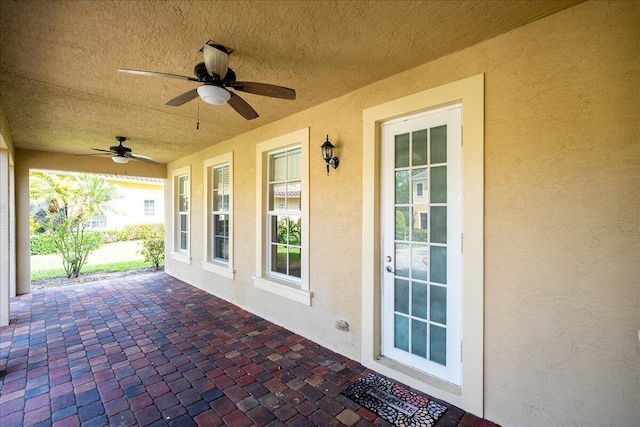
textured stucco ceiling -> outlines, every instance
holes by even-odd
[[[132,149],[164,163],[329,100],[376,81],[472,45],[574,5],[581,0],[557,1],[370,1],[208,1],[153,2],[149,1],[1,1],[0,6],[0,106],[5,110],[15,148],[80,154],[115,144],[114,135],[129,136]],[[167,101],[197,85],[192,82],[117,73],[118,68],[138,69],[192,76],[194,64],[203,60],[199,50],[209,39],[234,49],[229,62],[240,80],[263,82],[296,88],[298,100],[290,101],[240,93],[261,116],[248,122],[227,105],[216,108],[196,100],[179,107],[164,106]],[[200,130],[195,130],[199,103]]]

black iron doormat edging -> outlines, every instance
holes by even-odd
[[[433,427],[435,423],[446,410],[446,407],[414,393],[378,375],[370,373],[345,389],[340,393],[398,427]]]

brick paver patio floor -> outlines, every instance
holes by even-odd
[[[167,426],[337,426],[386,426],[390,424],[340,394],[343,389],[371,371],[354,361],[163,273],[153,273],[112,280],[36,291],[13,299],[11,305],[11,325],[0,329],[0,423],[1,427],[26,426]],[[448,408],[436,426],[494,426],[442,401]]]

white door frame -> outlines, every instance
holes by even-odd
[[[483,358],[484,260],[483,256],[484,194],[484,75],[480,74],[363,110],[363,162],[362,277],[362,347],[361,362],[368,367],[419,390],[447,401],[478,416],[484,416],[484,395]],[[463,250],[462,295],[462,359],[461,386],[456,386],[381,356],[381,276],[380,195],[381,123],[401,117],[441,108],[452,104],[462,104],[463,148],[462,180],[464,191],[462,205],[462,230],[464,234]]]
[[[461,206],[462,196],[461,173],[461,112],[462,106],[458,104],[440,109],[382,123],[381,189],[382,245],[383,268],[391,267],[390,271],[383,271],[381,292],[383,296],[381,320],[382,326],[381,354],[446,381],[460,386],[461,352],[460,343],[461,315],[460,311],[461,301],[460,295],[462,262],[461,245]],[[395,348],[391,340],[394,335],[394,323],[393,319],[394,305],[393,293],[395,274],[393,264],[397,265],[395,246],[395,214],[394,203],[395,187],[393,180],[395,165],[393,161],[395,157],[393,139],[394,135],[411,132],[420,129],[429,129],[443,124],[447,125],[447,209],[447,238],[445,247],[447,248],[447,276],[446,366]],[[431,171],[432,163],[426,163],[420,167]],[[388,255],[392,261],[388,262],[384,260]]]

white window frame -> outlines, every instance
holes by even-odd
[[[233,196],[234,192],[233,175],[233,151],[204,161],[204,181],[205,185],[204,210],[206,217],[204,221],[204,254],[205,260],[201,263],[204,270],[232,279],[235,277],[234,260],[234,233]],[[229,191],[228,210],[227,214],[229,217],[229,258],[227,262],[215,259],[213,252],[213,238],[214,224],[212,224],[213,204],[213,198],[212,194],[213,188],[212,173],[216,168],[227,166],[229,171]]]
[[[419,182],[417,183],[416,184],[416,197],[420,198],[424,197],[424,183],[420,182]]]
[[[257,197],[256,210],[256,272],[253,278],[254,286],[258,288],[292,300],[310,306],[313,294],[310,289],[309,272],[309,131],[309,127],[256,144],[256,193]],[[300,203],[301,225],[301,276],[299,281],[286,280],[268,274],[269,249],[267,216],[268,208],[268,190],[267,186],[268,178],[268,160],[270,154],[297,146],[301,147],[301,198]]]
[[[89,228],[93,230],[102,230],[106,229],[107,225],[107,220],[106,215],[102,214],[98,212],[94,212],[91,217],[90,222],[90,224]]]
[[[144,199],[143,202],[143,216],[146,217],[155,217],[155,199]],[[153,211],[149,215],[147,207],[149,201],[149,206],[152,208],[149,210]]]
[[[191,217],[190,213],[192,204],[191,195],[191,166],[190,165],[176,169],[172,171],[172,216],[173,214],[172,246],[173,250],[170,255],[172,260],[182,262],[187,264],[191,264],[191,254],[190,250],[191,244],[191,225],[190,221]],[[189,204],[187,214],[187,249],[179,249],[179,214],[178,210],[179,184],[179,177],[188,176],[187,196],[189,197]]]

